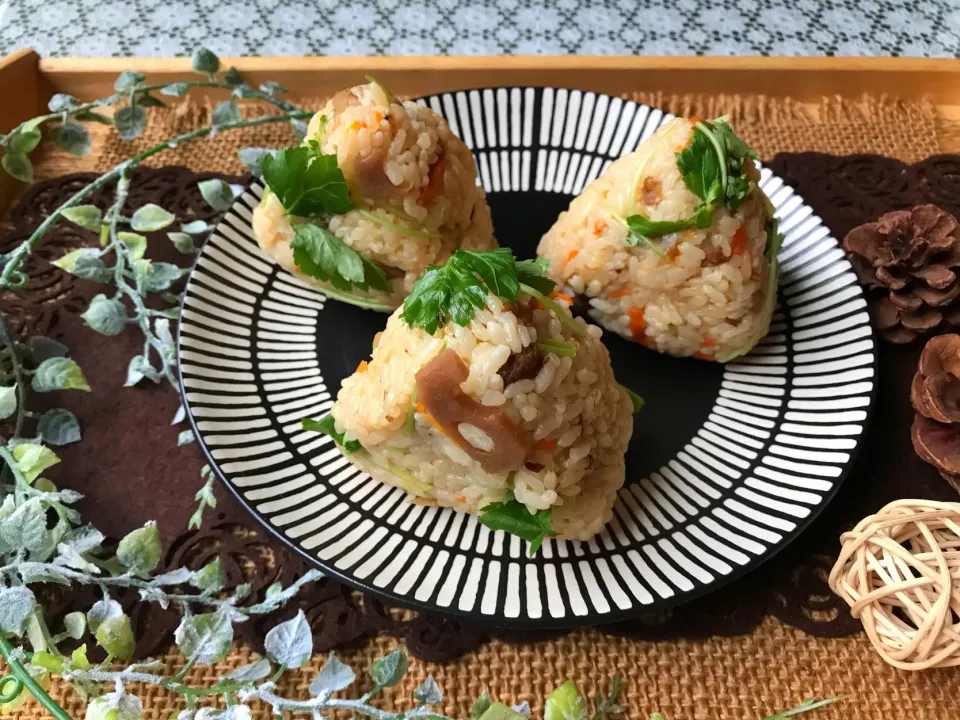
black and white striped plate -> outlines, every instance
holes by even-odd
[[[800,197],[764,168],[761,185],[776,207],[784,236],[778,310],[767,338],[747,357],[726,365],[662,356],[608,333],[604,336],[619,381],[646,397],[627,457],[627,478],[608,528],[587,543],[548,539],[536,558],[529,558],[524,540],[480,526],[474,516],[410,504],[404,493],[355,470],[326,437],[300,430],[300,419],[326,412],[342,382],[368,354],[387,316],[331,301],[276,266],[258,250],[249,221],[263,189],[257,183],[244,192],[201,251],[185,292],[179,340],[183,397],[198,438],[220,478],[260,522],[309,561],[343,581],[396,603],[497,625],[566,626],[614,621],[693,598],[755,567],[790,542],[832,497],[855,456],[871,407],[875,383],[875,345],[863,294],[836,240]],[[489,194],[497,238],[522,256],[533,256],[537,241],[567,204],[615,158],[632,150],[670,116],[657,109],[594,93],[546,88],[494,88],[431,96],[420,101],[440,112],[477,155],[481,183]]]

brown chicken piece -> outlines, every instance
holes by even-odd
[[[528,346],[519,352],[511,354],[498,373],[503,380],[504,387],[523,379],[530,379],[536,377],[543,365],[544,359],[535,346]]]
[[[468,377],[469,371],[462,359],[452,349],[446,348],[416,373],[417,398],[444,433],[471,457],[479,462],[484,471],[491,474],[520,469],[533,444],[533,439],[525,429],[514,422],[502,408],[485,406],[464,393],[460,386]],[[463,422],[480,429],[490,437],[493,443],[493,450],[489,452],[478,449],[461,436],[458,427]]]

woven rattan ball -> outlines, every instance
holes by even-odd
[[[911,670],[960,665],[960,503],[899,499],[863,520],[851,531],[841,535],[841,553],[829,577],[829,587],[850,605],[852,614],[861,620],[872,643],[883,659],[895,667]]]

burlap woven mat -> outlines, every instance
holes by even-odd
[[[863,636],[837,640],[812,637],[768,619],[751,635],[702,641],[652,642],[612,637],[587,629],[550,641],[515,646],[494,640],[460,661],[440,666],[412,659],[410,675],[384,699],[398,707],[410,707],[412,689],[430,672],[434,674],[445,695],[443,710],[454,717],[466,717],[473,700],[485,688],[496,698],[509,703],[529,701],[537,718],[545,695],[564,680],[573,679],[590,695],[604,690],[615,673],[624,677],[626,717],[646,719],[654,710],[670,720],[759,718],[810,697],[847,696],[845,701],[818,711],[811,718],[855,720],[960,718],[960,694],[955,692],[957,671],[941,670],[909,675],[884,665]],[[767,159],[779,152],[817,151],[837,154],[876,153],[912,163],[944,150],[944,130],[932,105],[900,103],[889,99],[865,98],[861,103],[828,99],[817,108],[757,97],[642,97],[635,98],[678,113],[708,116],[730,114],[739,132]],[[37,166],[38,179],[80,170],[103,170],[175,132],[194,128],[210,112],[207,105],[185,104],[175,109],[154,111],[146,135],[128,144],[98,131],[93,155],[80,161],[50,152]],[[234,150],[248,146],[277,146],[293,141],[286,126],[267,126],[222,134],[157,156],[155,164],[182,164],[196,170],[243,172]],[[381,638],[337,653],[361,672],[371,660],[391,650],[397,641]],[[167,720],[178,707],[167,693],[141,690],[145,719]],[[216,667],[196,669],[187,678],[194,681],[219,676],[250,660],[250,650],[240,648]],[[316,658],[282,690],[303,693],[324,659]],[[83,703],[56,684],[51,691],[75,717],[83,717]],[[33,702],[12,714],[17,720],[42,717],[45,713]],[[166,657],[172,667],[182,661],[175,652]],[[301,99],[300,105],[319,108],[319,103]],[[266,718],[269,710],[262,706],[257,713]]]
[[[757,151],[761,159],[769,159],[778,153],[812,151],[842,155],[857,154],[879,154],[913,163],[948,149],[944,140],[955,135],[955,128],[939,117],[933,103],[904,103],[891,98],[866,95],[856,102],[832,96],[813,106],[779,98],[738,95],[670,95],[662,93],[633,93],[629,98],[683,116],[729,116],[741,136]],[[58,151],[46,152],[35,171],[38,181],[70,172],[108,169],[137,152],[170,137],[171,133],[186,132],[208,121],[212,103],[187,101],[174,108],[152,110],[147,131],[133,142],[120,141],[110,128],[95,125],[89,128],[94,137],[94,153],[81,160]],[[247,172],[236,156],[236,150],[245,147],[275,147],[293,142],[293,133],[286,124],[276,124],[227,132],[198,143],[185,144],[149,159],[148,166],[183,165],[195,171]],[[325,101],[321,98],[297,98],[297,106],[319,109]],[[245,105],[246,115],[259,115],[274,111],[255,102]]]

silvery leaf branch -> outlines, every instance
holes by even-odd
[[[105,336],[117,336],[129,326],[137,327],[143,338],[142,350],[128,361],[125,386],[147,382],[176,384],[177,358],[173,324],[177,321],[183,270],[176,264],[152,261],[147,257],[148,233],[162,232],[179,252],[191,255],[213,227],[200,219],[180,223],[172,211],[153,203],[134,208],[128,205],[131,170],[162,151],[220,132],[278,122],[289,123],[298,135],[304,133],[310,113],[279,97],[286,91],[279,83],[265,82],[254,90],[234,68],[222,72],[219,58],[202,47],[192,54],[192,67],[204,80],[150,84],[140,72],[124,71],[115,82],[113,95],[86,103],[66,94],[55,94],[48,103],[49,113],[24,122],[0,138],[3,170],[26,183],[34,180],[31,156],[45,137],[76,157],[89,154],[93,146],[89,123],[111,125],[122,140],[133,140],[146,132],[150,109],[167,106],[161,96],[182,97],[195,88],[223,90],[230,95],[213,108],[209,125],[160,142],[137,153],[83,186],[49,215],[26,240],[0,257],[0,293],[17,291],[29,281],[21,267],[34,247],[64,220],[92,232],[99,238],[98,246],[73,249],[53,263],[76,277],[104,285],[81,315],[88,328]],[[73,388],[90,391],[81,371],[61,344],[46,340],[34,355],[48,355],[32,370],[29,356],[0,325],[0,420],[15,415],[17,435],[30,417],[26,408],[28,392]],[[81,439],[80,425],[70,411],[59,409],[39,418],[38,435],[48,444],[59,445]],[[205,202],[220,213],[228,208],[241,188],[215,178],[198,183]],[[210,468],[203,468],[204,484],[197,494],[198,508],[189,525],[198,528],[205,508],[215,506]],[[279,113],[244,119],[237,99],[263,100]],[[114,202],[104,210],[87,202],[95,192],[113,187]],[[265,149],[241,149],[240,159],[255,171]],[[190,429],[180,432],[179,445],[195,440]],[[182,406],[171,420],[175,426],[186,418]],[[113,107],[112,116],[99,111]]]

